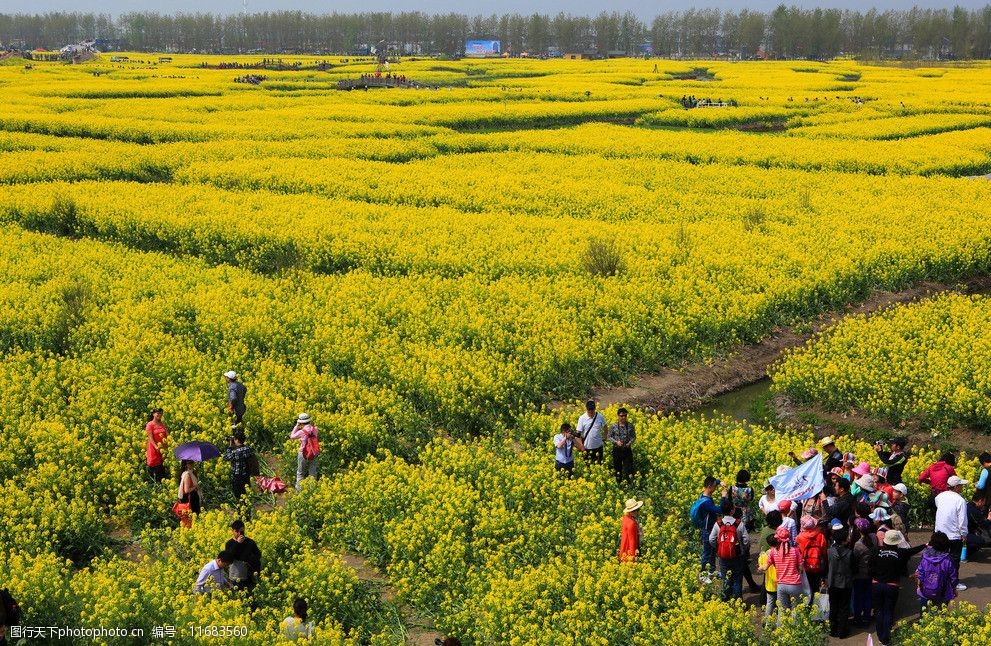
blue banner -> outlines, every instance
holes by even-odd
[[[817,495],[824,487],[824,478],[822,468],[822,455],[818,453],[803,464],[771,478],[770,482],[775,489],[775,499],[779,501],[785,500],[802,501]]]

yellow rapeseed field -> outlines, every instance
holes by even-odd
[[[299,69],[255,69],[262,57],[130,54],[120,61],[105,55],[80,65],[5,60],[0,65],[0,482],[7,516],[0,529],[0,576],[25,608],[25,622],[36,626],[176,628],[172,643],[273,643],[296,595],[308,597],[320,644],[398,644],[405,639],[399,602],[470,644],[805,644],[821,630],[800,612],[780,630],[756,631],[753,611],[727,603],[697,577],[697,543],[686,512],[707,473],[729,480],[743,467],[760,483],[813,438],[802,432],[711,420],[636,418],[638,482],[630,489],[601,468],[580,466],[573,482],[554,477],[550,436],[575,409],[546,410],[549,400],[573,401],[598,384],[627,382],[635,373],[702,360],[882,289],[986,273],[991,265],[991,184],[967,178],[991,173],[991,64],[922,69],[833,63],[519,60],[401,60],[380,73],[403,76],[418,87],[339,91],[336,82],[377,73],[370,60],[285,57]],[[248,388],[247,443],[267,453],[283,478],[293,481],[298,443],[287,438],[297,412],[309,412],[321,430],[321,478],[246,520],[266,559],[255,597],[192,594],[194,575],[229,539],[228,465],[205,462],[200,471],[207,510],[186,530],[171,514],[175,483],[153,484],[144,468],[144,419],[151,407],[164,407],[172,443],[202,439],[222,445],[229,433],[222,372],[235,368]],[[615,558],[622,500],[645,498],[643,558],[622,566]],[[809,390],[871,374],[837,375],[805,354],[795,356],[779,374]],[[965,608],[920,627],[920,639],[990,630],[985,619]],[[397,600],[381,599],[339,556],[356,552],[386,573]],[[877,403],[879,413],[919,412],[898,392]],[[906,477],[919,473],[933,456],[923,449],[909,462]],[[243,627],[248,635],[211,636],[197,627]],[[147,638],[110,636],[91,643],[147,644]],[[850,437],[843,448],[867,457],[871,447]],[[977,301],[949,304],[966,312],[984,305]]]

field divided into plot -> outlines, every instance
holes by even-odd
[[[697,443],[714,428],[644,421],[658,448],[641,455],[642,495],[654,500],[656,548],[634,572],[612,567],[615,503],[630,493],[596,472],[576,487],[595,504],[561,496],[547,465],[546,437],[558,418],[540,410],[549,399],[579,398],[595,384],[622,382],[637,373],[699,360],[885,288],[986,273],[990,263],[989,184],[963,177],[991,173],[991,90],[987,66],[919,70],[858,66],[848,60],[796,71],[789,63],[706,63],[715,80],[674,80],[694,64],[646,61],[404,61],[391,70],[439,88],[336,92],[335,81],[374,71],[370,63],[342,64],[328,72],[268,72],[259,86],[233,82],[243,71],[203,68],[220,60],[176,55],[170,65],[121,64],[99,59],[81,66],[0,66],[0,244],[5,281],[0,289],[0,442],[0,473],[17,521],[0,533],[0,547],[16,551],[0,564],[22,590],[35,590],[47,576],[72,582],[75,600],[39,588],[34,609],[39,618],[120,619],[109,606],[86,610],[87,599],[130,595],[113,539],[124,532],[151,555],[141,574],[171,572],[151,594],[183,599],[181,610],[148,603],[147,620],[249,622],[263,644],[292,592],[318,596],[328,580],[348,582],[349,572],[324,550],[355,549],[387,569],[400,596],[476,643],[512,643],[514,626],[530,626],[521,643],[552,643],[557,635],[592,635],[591,643],[655,643],[659,635],[692,634],[706,615],[744,643],[755,640],[747,613],[713,602],[689,575],[683,506],[704,470],[749,465],[761,478],[806,438],[760,429],[761,447],[740,430],[719,447]],[[221,371],[234,367],[249,385],[248,443],[271,451],[290,475],[295,450],[285,425],[302,409],[314,415],[326,437],[322,483],[256,523],[264,550],[281,555],[300,549],[317,576],[305,576],[273,557],[258,617],[236,600],[191,600],[182,561],[206,562],[223,530],[223,514],[208,515],[193,532],[176,531],[167,511],[173,488],[151,486],[143,471],[142,417],[150,406],[164,405],[175,440],[225,438]],[[327,642],[401,639],[387,609],[348,614],[363,593],[360,585],[320,611]],[[592,239],[616,243],[624,267],[616,276],[590,273],[585,262]],[[225,464],[213,463],[201,474],[213,508],[227,500]],[[580,622],[591,597],[618,609],[596,625]],[[683,109],[680,98],[693,95],[738,106]],[[550,587],[559,601],[540,612],[564,618],[538,621],[533,612]],[[554,525],[517,544],[512,533],[520,526]],[[603,582],[612,576],[637,590],[629,600]],[[483,513],[452,506],[451,500],[471,500]],[[705,463],[672,473],[701,451]]]

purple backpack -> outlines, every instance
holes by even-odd
[[[919,582],[919,594],[925,598],[931,600],[943,601],[946,574],[943,565],[946,561],[942,561],[935,563],[928,558],[923,558],[918,567],[917,571],[917,575]]]

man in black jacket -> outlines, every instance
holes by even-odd
[[[846,528],[850,528],[850,520],[856,507],[856,498],[850,493],[850,481],[842,477],[837,480],[834,486],[835,490],[836,498],[833,504],[828,507],[827,518],[835,518],[840,520]]]
[[[886,481],[891,485],[896,485],[902,482],[902,474],[909,456],[905,449],[907,443],[907,439],[903,437],[897,437],[889,440],[890,451],[885,451],[883,442],[878,441],[875,445],[875,450],[878,454],[879,458],[888,469]]]
[[[244,522],[239,519],[230,524],[233,536],[225,545],[225,551],[230,553],[233,558],[230,568],[230,579],[235,589],[246,590],[250,593],[257,584],[256,577],[260,572],[261,566],[261,552],[254,540],[245,536],[244,532],[245,528]]]

